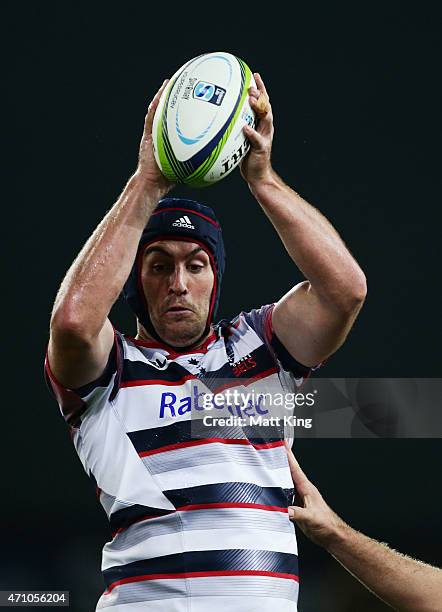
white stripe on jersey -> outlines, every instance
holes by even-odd
[[[98,487],[110,495],[131,504],[139,504],[173,510],[174,506],[164,495],[154,480],[147,476],[147,471],[140,459],[133,445],[125,432],[125,428],[113,406],[108,403],[88,411],[81,425],[79,437],[79,454],[87,472],[91,471],[97,482]],[[112,387],[108,387],[108,396]]]
[[[191,591],[195,596],[192,600],[191,608],[189,608],[187,598],[183,597],[149,600],[142,586],[138,591],[138,596],[142,601],[133,601],[131,597],[126,598],[132,603],[111,605],[123,597],[121,592],[101,597],[96,610],[103,610],[108,609],[112,612],[132,612],[136,610],[144,610],[150,612],[290,612],[297,612],[296,600],[299,588],[297,582],[267,577],[263,577],[259,581],[268,583],[268,590],[272,592],[272,597],[256,596],[260,583],[252,577],[243,578],[235,577],[227,579],[221,576],[216,578],[216,582],[220,584],[220,593],[213,591],[213,578],[206,578],[188,579],[186,583],[191,583]],[[176,585],[170,583],[177,582],[163,580],[165,588],[172,590]],[[288,586],[290,587],[290,600],[283,596],[287,594]],[[204,593],[211,592],[213,596],[199,595],[200,592]],[[186,586],[182,580],[182,589],[186,593]],[[224,595],[233,591],[234,595],[230,596]],[[282,589],[284,595],[278,597]],[[239,585],[234,589],[235,581]],[[127,587],[119,587],[121,591]],[[285,585],[288,581],[291,585]],[[133,597],[137,597],[136,592]]]
[[[267,465],[270,470],[286,467],[287,463],[285,447],[278,447],[266,449],[261,449],[257,452],[253,446],[249,446],[216,442],[211,442],[206,444],[187,447],[154,454],[144,457],[143,461],[151,473],[156,475],[177,469],[178,465],[181,469],[199,467],[203,464],[208,465],[230,461],[236,465],[261,466]]]
[[[181,552],[183,548],[186,550],[199,551],[233,549],[240,549],[255,550],[258,542],[261,549],[298,555],[296,540],[293,534],[260,530],[249,529],[246,523],[242,529],[223,529],[221,534],[214,530],[202,530],[184,531],[153,537],[123,550],[113,550],[111,543],[104,546],[102,567],[103,571],[111,567],[137,561],[141,558],[148,559]]]
[[[150,538],[172,533],[178,533],[182,531],[213,530],[222,536],[226,525],[231,529],[242,530],[246,524],[248,529],[252,529],[256,531],[264,530],[289,534],[293,539],[294,531],[293,523],[289,520],[287,512],[282,512],[277,510],[235,507],[215,508],[193,509],[188,511],[182,510],[172,514],[155,518],[149,518],[135,523],[117,533],[112,541],[113,550],[126,550]]]
[[[216,464],[204,465],[191,468],[177,469],[163,474],[158,474],[154,477],[162,490],[178,489],[217,483],[222,482],[238,482],[253,483],[263,487],[268,487],[291,488],[293,485],[290,474],[287,467],[276,469],[269,472],[262,472],[257,470],[255,466],[236,465],[229,463],[218,463]]]

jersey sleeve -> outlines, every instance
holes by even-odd
[[[73,389],[63,386],[56,378],[52,372],[47,353],[45,358],[44,371],[46,383],[50,391],[56,398],[62,415],[68,424],[75,428],[79,427],[83,416],[92,406],[105,399],[112,401],[118,391],[121,377],[124,349],[124,341],[121,333],[114,329],[114,342],[104,371],[97,379],[83,386]]]
[[[272,354],[275,359],[285,371],[293,374],[296,381],[304,382],[310,375],[315,370],[321,367],[322,363],[312,367],[305,366],[296,360],[288,351],[276,335],[273,329],[272,320],[272,316],[275,303],[265,305],[258,309],[254,309],[246,313],[242,313],[249,326],[253,329]]]

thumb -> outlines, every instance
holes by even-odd
[[[164,80],[162,85],[157,92],[152,100],[149,105],[147,114],[145,118],[144,131],[144,136],[148,136],[151,135],[154,116],[164,89],[169,81],[168,79]]]
[[[307,509],[297,506],[289,506],[288,509],[289,519],[293,521],[301,521],[306,518],[307,513]]]
[[[248,140],[250,141],[251,147],[254,151],[260,152],[265,150],[265,141],[264,137],[255,130],[255,129],[248,125],[243,126],[243,131]]]

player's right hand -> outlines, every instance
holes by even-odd
[[[139,150],[139,157],[137,170],[137,174],[143,178],[152,189],[158,188],[163,195],[164,195],[174,187],[174,183],[165,178],[159,169],[155,159],[153,150],[152,127],[154,116],[161,96],[170,79],[166,79],[160,88],[157,92],[149,105],[145,119],[144,128]]]

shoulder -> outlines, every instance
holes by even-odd
[[[271,330],[271,319],[272,313],[275,303],[270,303],[257,308],[252,309],[248,311],[243,310],[231,319],[230,320],[224,319],[217,324],[222,327],[221,328],[229,330],[233,335],[236,329],[236,335],[241,335],[246,333],[249,331],[253,331],[264,342],[270,338]]]
[[[224,323],[228,330],[228,337],[231,342],[238,342],[242,340],[250,347],[256,348],[260,345],[264,347],[274,360],[279,368],[292,373],[297,379],[304,380],[309,376],[313,369],[302,364],[293,358],[280,341],[273,330],[272,317],[276,303],[271,303],[246,311],[242,311],[229,321]]]

